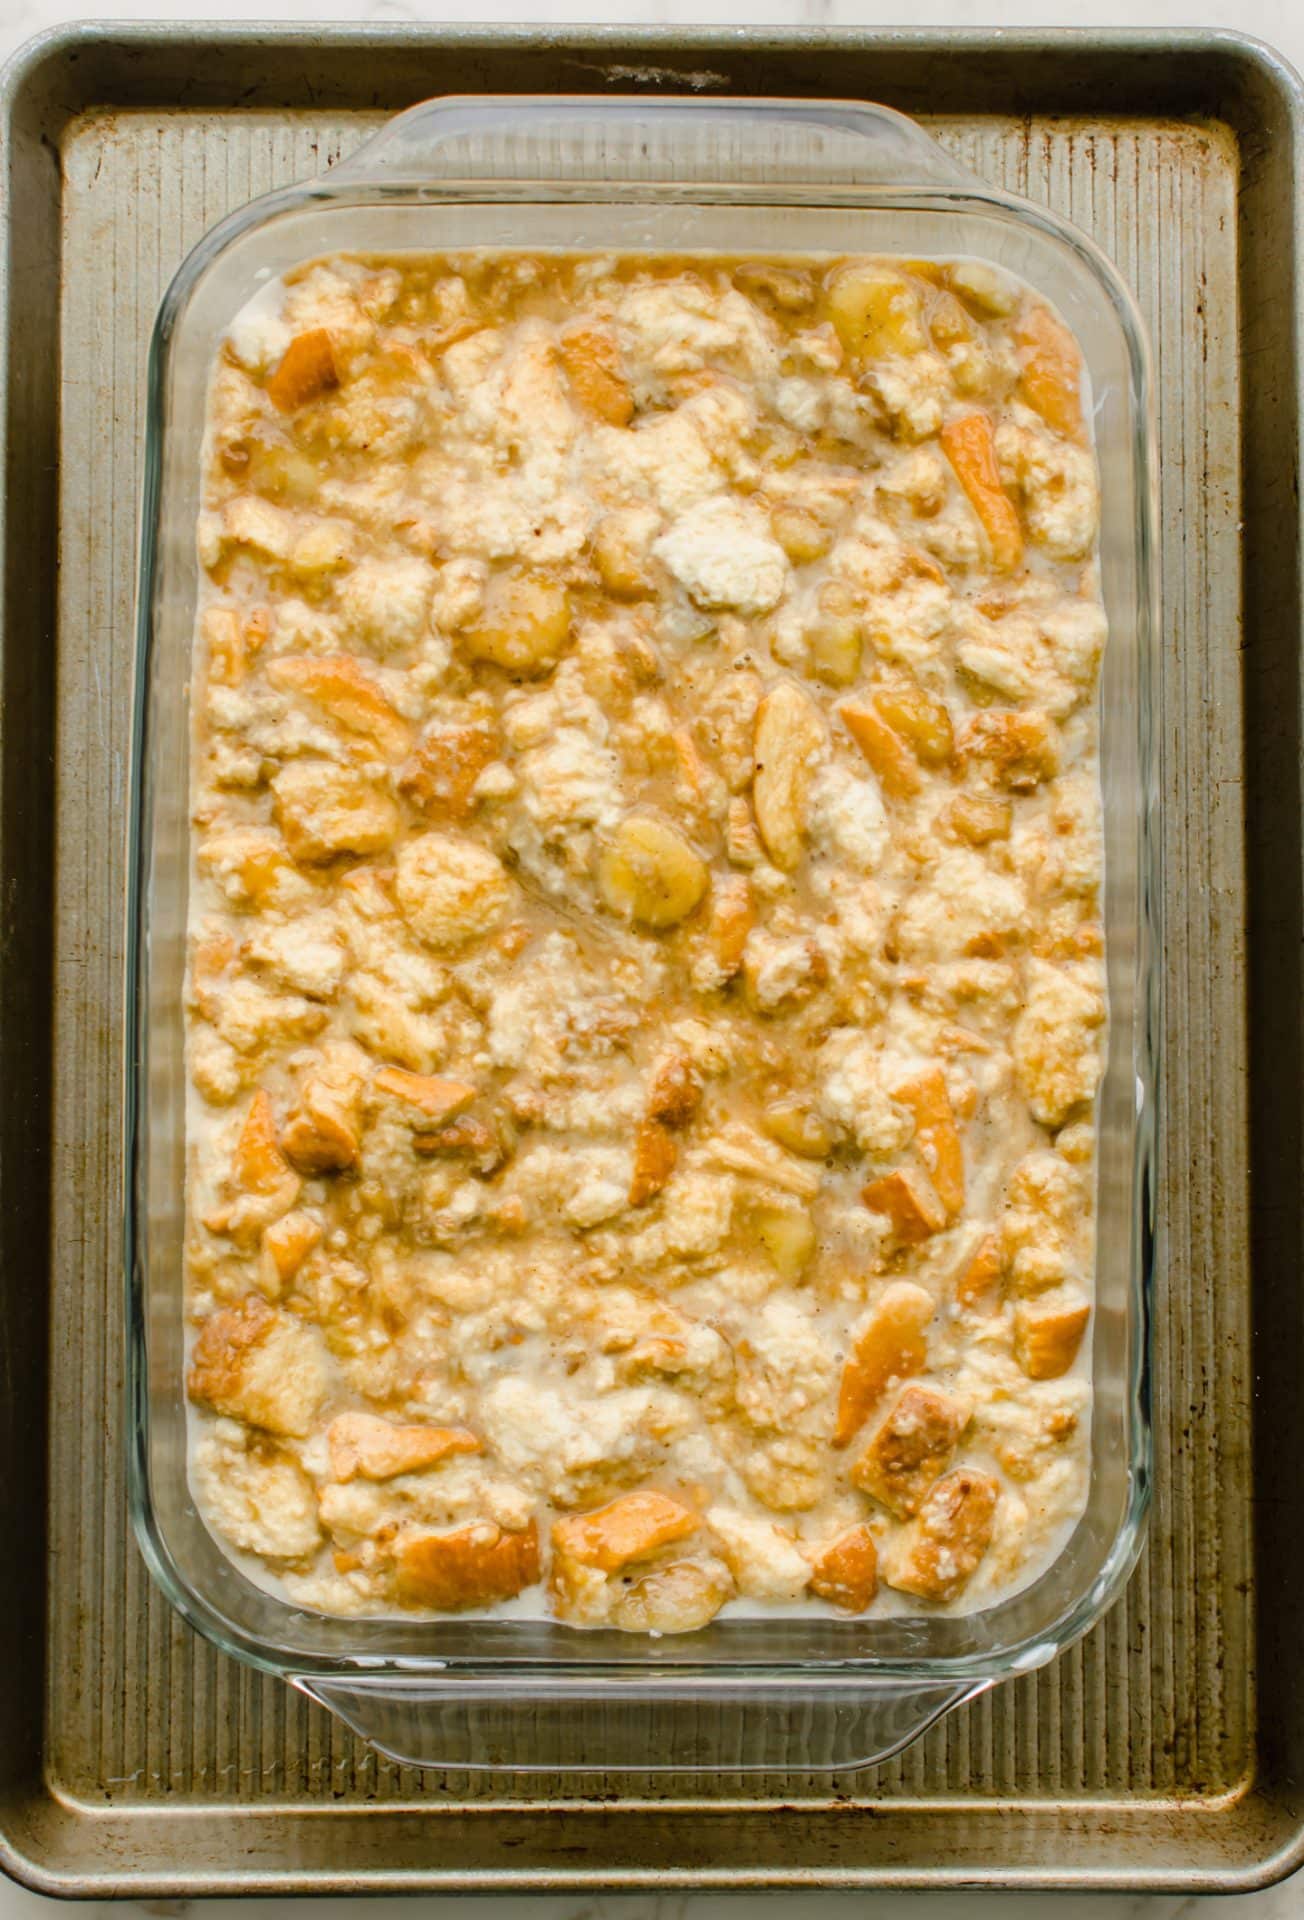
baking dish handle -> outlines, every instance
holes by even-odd
[[[364,1740],[401,1764],[423,1767],[517,1772],[671,1772],[758,1771],[788,1773],[857,1769],[885,1762],[920,1736],[942,1716],[987,1690],[996,1677],[972,1681],[845,1680],[839,1677],[720,1679],[700,1674],[687,1683],[666,1677],[662,1684],[612,1674],[582,1681],[517,1672],[461,1678],[450,1673],[403,1676],[287,1676],[299,1690],[328,1709]]]
[[[563,178],[569,189],[589,176],[597,182],[686,180],[839,184],[888,188],[952,190],[981,184],[911,119],[887,107],[848,101],[790,101],[633,95],[629,96],[449,96],[424,102],[393,118],[356,150],[327,170],[330,181],[414,190],[455,179],[510,178],[512,154],[520,156],[519,179],[537,182]],[[691,146],[683,141],[685,121],[694,129]]]

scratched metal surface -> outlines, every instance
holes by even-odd
[[[119,1120],[124,810],[145,343],[159,297],[186,249],[223,213],[266,189],[316,171],[416,93],[494,82],[503,41],[450,34],[445,68],[413,80],[390,55],[403,36],[323,37],[310,56],[330,106],[305,106],[302,84],[234,36],[214,41],[198,101],[181,103],[175,44],[142,29],[124,56],[85,41],[18,100],[31,126],[55,129],[60,170],[50,232],[60,323],[59,414],[44,423],[60,461],[55,681],[25,696],[49,730],[54,855],[50,1097],[48,1546],[39,1728],[0,1782],[0,1832],[12,1867],[41,1883],[76,1892],[603,1884],[941,1883],[1231,1885],[1274,1871],[1297,1841],[1288,1726],[1259,1688],[1260,1641],[1288,1640],[1284,1618],[1264,1619],[1252,1558],[1251,1265],[1282,1259],[1284,1198],[1263,1234],[1250,1220],[1252,1123],[1290,1147],[1285,1036],[1263,1048],[1246,1021],[1246,969],[1274,992],[1290,985],[1290,782],[1297,743],[1286,702],[1298,639],[1298,516],[1291,522],[1294,227],[1268,211],[1274,159],[1254,147],[1253,125],[1294,111],[1284,80],[1192,40],[1185,107],[1136,41],[1115,89],[1097,55],[1048,88],[1043,42],[1010,42],[1014,85],[982,58],[934,89],[933,129],[976,173],[1058,209],[1098,238],[1137,292],[1156,349],[1161,465],[1168,1149],[1160,1180],[1166,1249],[1155,1313],[1156,1499],[1148,1549],[1126,1597],[1087,1639],[1048,1668],[953,1715],[894,1762],[865,1775],[720,1776],[713,1785],[626,1775],[615,1804],[578,1778],[417,1772],[383,1760],[287,1687],[227,1661],[183,1626],[152,1585],[129,1537],[123,1488]],[[809,43],[736,45],[682,37],[622,51],[728,69],[735,91],[832,91]],[[859,59],[864,93],[912,107],[927,70],[907,36],[844,35],[838,91]],[[576,84],[574,52],[536,44],[534,84]],[[1275,903],[1261,957],[1248,938],[1250,882]],[[1241,460],[1245,418],[1268,435],[1253,469]],[[1018,89],[1055,93],[1057,112],[1026,111]],[[1276,517],[1268,531],[1265,462],[1275,462]],[[595,73],[612,47],[588,35]]]

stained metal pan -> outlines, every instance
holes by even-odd
[[[1300,88],[1273,55],[1227,35],[391,29],[267,31],[193,26],[59,31],[22,53],[3,80],[0,395],[5,429],[0,708],[0,1468],[0,1862],[36,1887],[81,1895],[520,1888],[972,1884],[1234,1889],[1269,1881],[1304,1857],[1301,1281],[1300,366]],[[305,1700],[224,1660],[170,1614],[130,1543],[123,1488],[119,1229],[124,790],[145,341],[160,293],[183,253],[214,220],[255,193],[315,171],[390,113],[435,92],[657,87],[879,99],[918,115],[979,174],[1057,208],[1100,240],[1137,292],[1156,348],[1162,501],[1167,1156],[1160,1173],[1164,1277],[1155,1305],[1156,1504],[1148,1553],[1127,1595],[1088,1639],[1047,1669],[971,1705],[892,1763],[865,1774],[625,1775],[605,1795],[594,1776],[422,1773],[383,1761]]]

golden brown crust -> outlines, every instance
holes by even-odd
[[[339,378],[329,332],[323,328],[316,328],[299,335],[292,340],[275,371],[267,381],[266,391],[274,406],[284,412],[291,412],[337,386]]]
[[[266,671],[271,686],[301,695],[317,705],[348,731],[369,740],[390,760],[401,758],[411,748],[411,730],[364,667],[348,656],[326,658],[282,657],[269,662]]]
[[[906,1281],[889,1286],[858,1333],[843,1369],[833,1444],[844,1447],[862,1427],[889,1383],[920,1371],[926,1365],[928,1348],[926,1329],[935,1312],[933,1298],[925,1290]]]
[[[890,1222],[897,1239],[908,1245],[916,1244],[941,1231],[947,1224],[946,1211],[928,1176],[909,1168],[901,1168],[868,1183],[863,1191],[864,1204],[873,1212],[884,1215]]]
[[[480,776],[494,758],[498,742],[488,726],[464,725],[432,725],[423,730],[416,742],[411,756],[400,771],[397,783],[400,792],[429,819],[461,822],[471,817],[475,810],[475,788]]]
[[[338,1415],[327,1430],[332,1476],[342,1484],[358,1477],[377,1482],[426,1469],[453,1455],[478,1453],[482,1448],[479,1439],[465,1428],[401,1426],[369,1414],[356,1412]]]
[[[413,1534],[400,1538],[395,1547],[395,1595],[401,1605],[453,1612],[487,1607],[512,1597],[538,1581],[541,1572],[537,1528],[533,1520],[518,1531],[506,1531],[491,1522],[480,1522],[442,1534]]]
[[[1031,306],[1015,326],[1014,337],[1022,353],[1020,397],[1055,431],[1080,443],[1085,438],[1081,397],[1081,354],[1072,336],[1043,305]]]
[[[1022,1302],[1015,1308],[1015,1350],[1021,1366],[1031,1379],[1041,1380],[1060,1378],[1072,1366],[1083,1341],[1091,1310],[1089,1302],[1077,1301],[1059,1306]]]
[[[688,1055],[677,1052],[668,1054],[657,1063],[649,1090],[646,1112],[647,1119],[660,1122],[667,1127],[678,1128],[685,1126],[692,1120],[700,1105],[702,1093],[702,1078],[699,1070]]]
[[[974,1307],[990,1301],[1004,1271],[1004,1255],[1000,1236],[994,1233],[986,1236],[961,1271],[956,1281],[955,1296],[958,1304],[964,1307]]]
[[[319,1244],[323,1236],[322,1225],[308,1213],[292,1211],[263,1230],[262,1245],[279,1285],[291,1279],[309,1253]]]
[[[893,1088],[893,1097],[912,1112],[915,1118],[915,1143],[923,1158],[937,1196],[949,1215],[959,1214],[964,1207],[965,1189],[963,1149],[954,1111],[943,1072],[935,1067],[916,1079]]]
[[[921,1508],[912,1530],[904,1537],[887,1575],[892,1587],[938,1604],[956,1599],[972,1577],[990,1544],[999,1494],[997,1484],[991,1476],[964,1467],[938,1481]]]
[[[422,1130],[440,1128],[465,1110],[477,1097],[477,1087],[468,1083],[432,1075],[423,1075],[386,1065],[373,1074],[372,1084],[376,1092],[393,1099],[414,1110]]]
[[[249,1294],[235,1306],[212,1314],[199,1330],[186,1379],[190,1398],[226,1416],[267,1432],[299,1438],[308,1434],[329,1391],[324,1352],[315,1332],[298,1319],[267,1304],[260,1294]]]
[[[965,725],[958,744],[964,757],[989,765],[996,782],[1014,792],[1029,792],[1058,772],[1058,752],[1051,727],[1043,716],[992,710],[975,714]]]
[[[360,1142],[355,1116],[333,1090],[320,1081],[309,1079],[301,1089],[299,1104],[287,1116],[281,1131],[281,1144],[287,1158],[298,1171],[309,1176],[339,1172],[353,1165],[357,1158]]]
[[[940,441],[987,534],[995,567],[1000,572],[1012,572],[1021,562],[1023,551],[1023,535],[1018,513],[1003,486],[996,457],[992,421],[986,412],[976,411],[948,422],[941,430]]]
[[[585,411],[608,424],[620,427],[627,425],[634,411],[633,398],[621,373],[617,343],[611,334],[596,327],[574,326],[563,331],[559,343],[559,353],[573,393]]]
[[[906,742],[872,702],[866,706],[847,700],[838,707],[838,713],[877,777],[885,793],[894,798],[909,798],[921,789],[923,778],[919,765]]]
[[[820,1549],[813,1557],[810,1587],[814,1594],[849,1612],[862,1613],[869,1608],[878,1591],[878,1556],[873,1534],[867,1525],[861,1524],[851,1528]]]
[[[970,1410],[961,1400],[931,1388],[915,1385],[906,1388],[849,1471],[851,1480],[901,1519],[916,1513],[929,1489],[947,1467],[969,1422]]]
[[[192,1398],[206,1402],[221,1412],[231,1405],[243,1380],[245,1355],[267,1338],[276,1320],[272,1310],[259,1296],[251,1294],[236,1307],[212,1315],[202,1328],[195,1343],[186,1384]]]
[[[610,1574],[633,1562],[651,1557],[667,1546],[689,1538],[701,1528],[700,1516],[680,1500],[652,1490],[627,1494],[590,1513],[566,1517],[555,1523],[552,1532],[553,1551],[563,1559]]]
[[[658,1120],[648,1119],[637,1124],[634,1136],[634,1162],[629,1191],[629,1205],[641,1207],[663,1190],[676,1164],[677,1151],[674,1139],[667,1127]]]

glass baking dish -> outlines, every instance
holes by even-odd
[[[1118,275],[1090,241],[1046,211],[985,186],[899,113],[846,102],[527,97],[434,100],[401,115],[325,176],[253,202],[216,227],[181,266],[162,303],[151,346],[139,595],[130,840],[125,1120],[130,1486],[134,1527],[152,1572],[183,1617],[228,1653],[291,1681],[394,1756],[417,1763],[519,1769],[808,1769],[865,1765],[893,1754],[941,1714],[1008,1676],[1039,1667],[1084,1633],[1118,1594],[1139,1552],[1149,1492],[1146,1306],[1153,1268],[1158,994],[1153,444],[1147,352],[1134,303]],[[189,693],[197,569],[195,535],[208,370],[226,326],[262,283],[328,251],[445,251],[473,246],[769,254],[885,253],[985,258],[1047,295],[1073,327],[1087,361],[1102,492],[1101,572],[1110,632],[1100,691],[1110,1029],[1100,1108],[1092,1473],[1087,1508],[1062,1553],[1032,1586],[970,1616],[724,1620],[676,1641],[587,1632],[544,1621],[345,1619],[306,1613],[248,1581],[204,1527],[187,1489],[183,1290],[185,1076],[182,996],[189,860]]]

